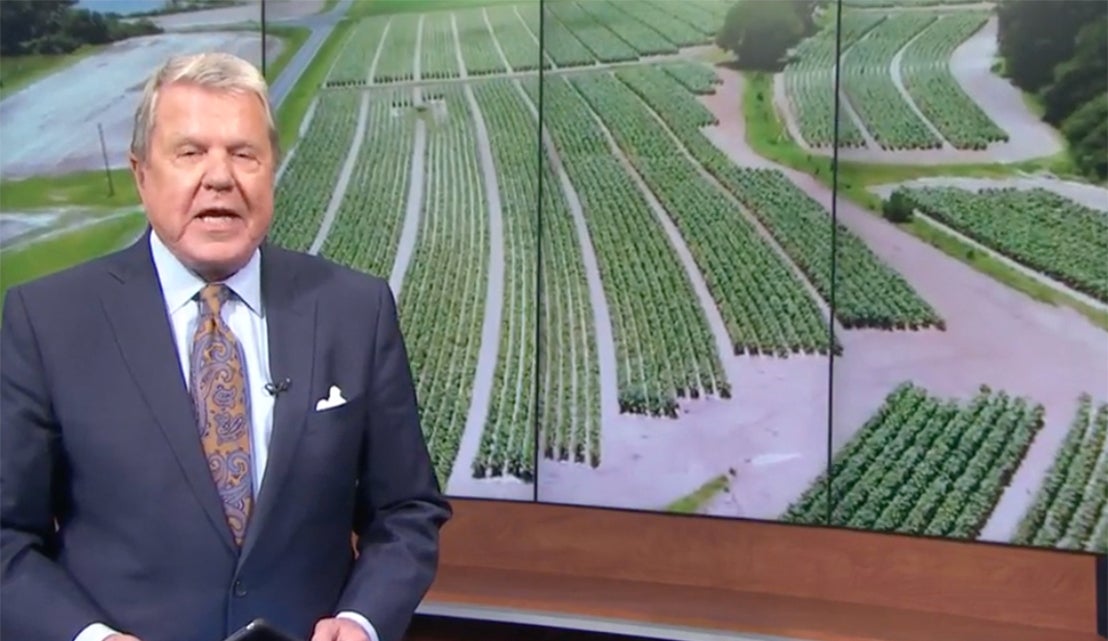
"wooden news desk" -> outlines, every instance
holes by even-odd
[[[440,572],[413,625],[409,641],[594,639],[575,630],[597,630],[643,638],[686,639],[793,639],[815,641],[1103,641],[1097,630],[1098,614],[1098,570],[1103,581],[1104,557],[1058,551],[772,523],[528,503],[454,499],[456,515],[444,530]]]

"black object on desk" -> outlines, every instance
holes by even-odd
[[[303,641],[292,637],[278,629],[263,619],[256,619],[229,636],[225,641]]]

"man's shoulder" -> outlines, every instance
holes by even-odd
[[[73,264],[9,287],[4,298],[16,295],[24,301],[40,301],[48,303],[53,306],[78,305],[82,304],[97,291],[96,285],[111,273],[113,265],[117,264],[122,254],[134,248],[130,246]]]
[[[265,251],[272,251],[280,261],[284,263],[286,269],[295,274],[303,281],[309,282],[309,287],[324,295],[355,296],[381,296],[389,287],[388,281],[379,275],[359,270],[319,255],[287,248],[274,244],[267,244]]]

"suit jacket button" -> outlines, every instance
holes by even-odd
[[[234,592],[235,596],[240,597],[246,597],[247,591],[245,586],[241,580],[236,580],[234,584]]]

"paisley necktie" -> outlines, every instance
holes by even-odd
[[[221,309],[231,293],[225,284],[215,283],[206,285],[200,293],[200,318],[192,345],[190,368],[191,392],[195,407],[204,452],[224,507],[225,514],[236,543],[241,546],[253,499],[250,440],[250,405],[246,382],[245,361],[240,344],[221,316]]]

